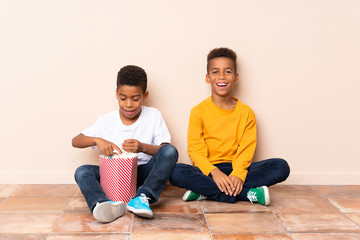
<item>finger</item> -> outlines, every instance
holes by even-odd
[[[230,194],[231,197],[234,191],[232,185],[231,187],[232,183],[231,185],[228,181],[225,185],[229,194]]]
[[[215,182],[217,186],[221,192],[224,192],[224,190],[220,183],[216,181]]]
[[[229,178],[230,184],[231,187],[233,191],[235,190],[236,186],[236,181],[233,181],[233,180]]]
[[[104,154],[108,156],[110,156],[110,152],[108,148],[105,148],[104,150]]]
[[[110,157],[111,156],[114,154],[114,149],[111,145],[108,149],[108,153]]]
[[[100,151],[105,155],[107,155],[107,150],[108,149],[104,148]]]
[[[239,183],[238,192],[237,190],[237,195],[239,195],[242,190],[243,186],[243,182],[241,180]]]
[[[228,188],[226,187],[226,183],[222,182],[221,181],[220,185],[222,189],[222,193],[223,191],[227,196],[228,194]]]
[[[238,195],[240,192],[240,184],[237,184],[237,185],[234,192],[234,196]]]
[[[136,152],[135,148],[131,147],[132,148],[128,148],[127,152],[135,153]]]
[[[134,153],[136,149],[137,148],[132,145],[126,145],[128,146],[123,146],[123,149],[127,152],[133,152]]]
[[[237,187],[239,183],[239,181],[237,179],[232,176],[230,176],[229,179],[231,183],[232,191],[235,193]]]
[[[233,196],[236,196],[238,194],[238,190],[241,183],[241,180],[236,177],[232,176],[229,177],[232,183],[233,187]]]
[[[124,147],[130,147],[134,146],[134,142],[125,142],[121,145]]]
[[[224,193],[227,195],[229,195],[229,189],[228,189],[226,181],[223,181],[219,184],[221,184],[221,188],[222,188]]]
[[[113,147],[120,155],[122,153],[121,149],[116,145],[114,143]]]
[[[230,193],[230,197],[233,193],[234,191],[234,185],[230,178],[228,177],[224,180],[226,181],[225,184],[226,187],[228,192]]]
[[[136,141],[133,139],[128,139],[124,140],[124,143],[128,144],[129,143],[133,143]]]

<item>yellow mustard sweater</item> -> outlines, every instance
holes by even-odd
[[[244,182],[256,148],[256,120],[255,115],[249,106],[246,105],[237,99],[237,103],[236,107],[230,110],[223,109],[215,105],[210,96],[191,110],[187,136],[188,146],[188,153],[193,164],[198,167],[205,175],[209,175],[212,170],[216,168],[213,164],[228,162],[232,162],[233,171],[230,175],[238,176]]]

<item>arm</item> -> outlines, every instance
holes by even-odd
[[[96,144],[95,139],[95,137],[89,137],[82,134],[80,134],[76,136],[72,139],[72,146],[78,148],[84,148],[97,145]]]
[[[208,176],[213,169],[217,168],[209,162],[208,157],[208,147],[205,142],[203,135],[203,125],[202,120],[199,113],[194,111],[194,108],[190,114],[187,137],[187,146],[188,154],[194,166],[199,167],[203,174]]]
[[[243,183],[246,178],[248,170],[247,170],[251,163],[255,151],[257,139],[256,138],[256,120],[255,115],[250,108],[250,110],[247,117],[247,121],[244,123],[244,127],[239,128],[243,133],[239,133],[240,138],[239,143],[233,163],[233,171],[229,176],[234,176],[240,179]]]
[[[244,116],[247,122],[242,123],[239,128],[240,143],[239,143],[233,163],[233,171],[229,177],[233,184],[234,188],[233,196],[239,195],[243,187],[244,181],[245,181],[248,170],[247,170],[251,163],[254,153],[256,146],[256,119],[254,114],[250,108],[247,116]]]
[[[85,136],[84,134],[79,134],[72,139],[72,146],[78,148],[84,148],[96,145],[102,154],[104,154],[110,156],[114,154],[114,150],[118,150],[118,153],[122,153],[122,152],[118,146],[117,146],[113,143],[103,139],[102,138]]]
[[[163,143],[159,145],[154,145],[143,143],[135,139],[126,139],[122,145],[122,147],[126,152],[130,152],[137,153],[142,152],[152,156],[155,155],[159,148],[168,143]]]

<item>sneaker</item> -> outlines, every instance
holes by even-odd
[[[266,206],[270,204],[270,200],[269,191],[267,187],[265,186],[261,186],[263,187],[253,188],[252,188],[248,191],[247,196],[247,197],[252,204],[255,202],[260,204]]]
[[[132,197],[127,206],[127,208],[128,210],[139,216],[147,218],[151,218],[153,217],[153,213],[149,206],[149,201],[148,203],[149,198],[144,194],[142,193],[139,197],[133,198]]]
[[[205,200],[206,198],[206,197],[200,194],[194,192],[190,190],[187,190],[183,196],[182,199],[185,201],[201,200]]]
[[[93,210],[93,215],[97,221],[104,223],[106,223],[111,222],[120,217],[124,215],[126,206],[124,202],[105,201],[107,202],[97,203]]]

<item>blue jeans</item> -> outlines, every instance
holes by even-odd
[[[266,185],[267,187],[283,181],[289,177],[290,169],[288,164],[284,159],[274,158],[258,162],[253,162],[249,167],[247,176],[241,192],[236,197],[227,195],[220,191],[212,177],[204,175],[199,168],[191,165],[183,164],[176,164],[172,175],[170,178],[170,183],[175,186],[187,189],[205,196],[209,199],[222,202],[234,203],[237,201],[248,201],[247,196],[249,189]],[[229,175],[232,171],[232,163],[221,163],[214,165],[227,175]]]
[[[157,152],[150,160],[147,164],[139,165],[137,171],[137,191],[145,190],[152,195],[150,203],[154,203],[157,202],[164,187],[167,181],[171,175],[178,159],[178,154],[177,150],[173,145],[168,144],[159,148]],[[92,211],[96,204],[110,200],[106,195],[100,184],[100,179],[99,166],[95,165],[83,165],[78,167],[75,173],[75,179],[81,191],[84,196],[91,211]]]

